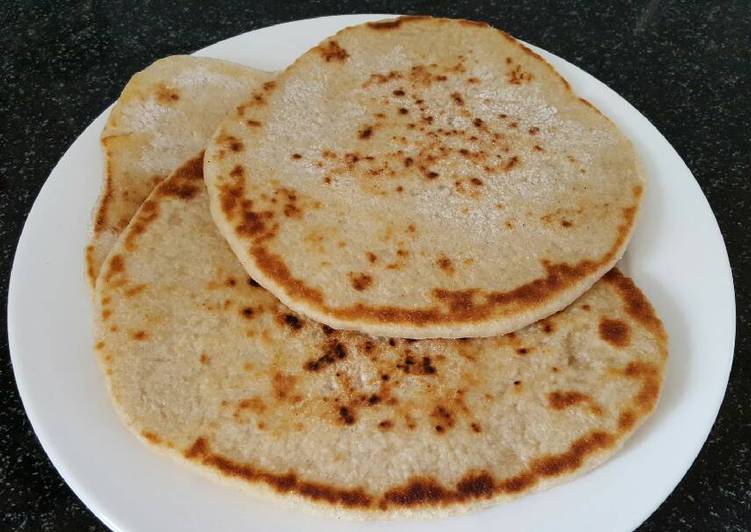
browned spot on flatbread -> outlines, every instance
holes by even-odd
[[[236,409],[235,407],[234,417],[239,418],[244,410],[248,410],[253,412],[257,414],[260,414],[266,411],[267,407],[265,403],[261,397],[257,396],[252,396],[252,397],[244,399],[238,402]]]
[[[421,16],[404,16],[396,19],[390,20],[372,22],[368,22],[367,25],[370,28],[376,30],[390,30],[398,28],[404,23],[416,21],[429,19],[431,17]]]
[[[297,316],[293,314],[287,313],[277,315],[277,321],[282,325],[288,328],[293,331],[298,331],[303,328],[304,325],[302,320]]]
[[[164,197],[174,197],[186,200],[194,198],[204,185],[203,182],[203,152],[197,157],[192,159],[181,166],[175,171],[169,180],[162,183],[157,189],[157,195]]]
[[[224,146],[228,148],[234,152],[240,152],[244,150],[244,143],[239,139],[233,135],[229,135],[225,133],[222,133],[217,136],[216,140],[217,144]]]
[[[338,411],[338,415],[341,422],[347,425],[352,425],[356,422],[356,418],[353,412],[350,408],[346,406],[341,406]]]
[[[587,405],[592,413],[599,416],[603,413],[602,409],[595,401],[592,397],[587,394],[573,390],[571,391],[556,391],[548,393],[547,397],[549,406],[555,410],[561,411],[581,404]]]
[[[345,359],[348,355],[347,349],[343,343],[335,340],[328,340],[326,344],[324,345],[323,354],[316,358],[309,360],[304,364],[303,368],[308,371],[318,371],[326,368],[337,362]]]
[[[177,89],[167,86],[163,84],[159,84],[156,88],[155,93],[155,97],[157,102],[163,105],[170,105],[176,103],[180,99],[180,95]]]
[[[644,326],[657,337],[663,341],[667,340],[667,335],[651,304],[640,290],[635,285],[632,280],[622,275],[618,270],[614,268],[607,273],[602,279],[615,288],[619,294],[625,305],[625,310],[629,316]]]
[[[199,358],[200,363],[204,365],[208,365],[210,362],[210,357],[205,353],[201,353],[200,357]]]
[[[161,437],[159,436],[155,433],[150,431],[145,430],[141,432],[141,434],[146,440],[153,444],[160,444],[162,441]]]
[[[131,335],[134,340],[141,341],[145,340],[148,338],[148,334],[146,331],[142,330],[135,330],[137,331],[133,331]]]
[[[126,297],[132,297],[142,292],[146,289],[147,285],[143,284],[139,284],[127,289],[124,293]]]
[[[431,411],[430,415],[435,432],[441,434],[454,427],[455,423],[455,416],[453,412],[443,405],[438,405]]]
[[[599,332],[600,338],[617,347],[625,347],[629,345],[630,341],[630,329],[628,325],[625,321],[617,319],[601,318],[599,325]]]
[[[274,397],[280,401],[285,400],[294,399],[292,395],[298,378],[293,375],[278,372],[274,374],[272,381],[272,385]]]
[[[91,285],[94,286],[96,279],[96,275],[94,263],[94,253],[95,249],[94,245],[91,244],[86,247],[86,252],[85,256],[87,272],[87,277]]]
[[[362,291],[368,289],[372,285],[373,281],[372,276],[366,273],[362,272],[356,273],[351,271],[349,274],[351,284],[354,289],[358,291]]]
[[[624,431],[629,430],[633,428],[636,422],[636,417],[634,413],[629,410],[624,410],[620,415],[618,421],[618,426],[620,430]]]
[[[332,39],[327,41],[317,47],[320,54],[326,62],[344,62],[349,57],[349,53],[339,45],[337,41]]]
[[[125,270],[125,264],[124,260],[122,256],[118,254],[113,256],[109,261],[108,268],[105,274],[104,280],[108,282],[111,281],[113,277],[124,272]]]
[[[445,273],[449,275],[453,275],[455,273],[455,269],[452,262],[449,258],[444,255],[440,255],[436,261],[436,263],[441,270]]]

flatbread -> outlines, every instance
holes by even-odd
[[[627,247],[641,201],[643,178],[632,145],[605,116],[575,94],[549,64],[507,34],[480,23],[423,17],[368,24],[345,29],[302,56],[266,90],[258,93],[219,128],[207,149],[205,167],[214,220],[250,275],[292,309],[336,328],[409,338],[487,336],[516,330],[567,306],[613,266]]]
[[[271,78],[272,74],[221,60],[188,56],[170,56],[157,61],[131,78],[110,114],[101,137],[105,158],[105,182],[94,216],[94,232],[87,250],[87,275],[92,286],[110,249],[135,212],[154,187],[171,173],[176,167],[203,150],[208,139],[224,117],[255,90]]]
[[[406,340],[371,337],[357,332],[337,331],[296,314],[250,279],[212,223],[199,160],[188,163],[151,193],[109,256],[96,286],[97,348],[113,398],[128,426],[148,443],[220,476],[289,503],[350,516],[384,517],[407,514],[425,516],[461,511],[532,492],[592,468],[612,455],[656,406],[666,363],[666,335],[649,302],[632,282],[614,269],[566,310],[514,334],[494,338]]]

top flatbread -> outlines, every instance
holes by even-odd
[[[206,151],[205,168],[214,220],[247,271],[290,308],[333,327],[410,338],[485,336],[516,330],[566,306],[609,270],[625,251],[641,201],[643,178],[632,146],[609,119],[572,92],[568,84],[544,60],[506,34],[481,23],[431,18],[405,18],[347,28],[302,56],[271,85],[253,97],[219,128]]]
[[[131,78],[110,114],[101,137],[106,164],[104,185],[94,217],[94,233],[87,249],[87,274],[92,286],[102,264],[110,249],[135,212],[156,184],[160,182],[181,163],[203,150],[208,139],[223,118],[254,91],[271,78],[271,74],[221,60],[188,56],[171,56],[157,61]]]

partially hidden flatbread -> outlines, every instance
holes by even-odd
[[[214,220],[250,275],[292,309],[336,328],[410,338],[488,336],[516,330],[567,306],[613,266],[627,247],[641,201],[643,180],[632,145],[608,118],[576,95],[549,64],[507,34],[483,24],[443,19],[407,18],[344,29],[298,59],[268,90],[259,92],[220,127],[207,148],[205,166]]]
[[[221,60],[188,56],[171,56],[157,61],[131,78],[111,112],[101,137],[105,158],[105,178],[102,192],[94,216],[94,233],[87,249],[87,275],[92,286],[102,264],[110,249],[135,212],[154,187],[171,173],[176,167],[203,150],[208,139],[223,118],[254,91],[271,78],[271,74]]]
[[[330,513],[379,517],[406,514],[426,516],[465,510],[535,491],[592,468],[611,456],[654,408],[660,392],[666,360],[666,335],[649,302],[632,282],[614,269],[569,308],[517,333],[495,338],[406,340],[371,337],[360,333],[337,331],[297,315],[250,279],[214,226],[202,177],[200,159],[195,159],[157,187],[138,212],[108,258],[96,287],[97,353],[106,372],[112,396],[127,424],[147,442],[227,479],[239,481],[261,494],[280,496],[289,503],[310,503]]]

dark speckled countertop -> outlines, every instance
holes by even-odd
[[[751,1],[703,2],[646,0],[609,2],[551,2],[478,0],[357,2],[348,0],[274,3],[262,1],[172,2],[147,1],[141,4],[119,1],[4,1],[0,9],[0,292],[5,299],[13,254],[24,221],[41,186],[58,159],[89,122],[116,98],[131,74],[164,55],[189,52],[236,34],[286,21],[324,15],[365,12],[416,13],[484,20],[573,62],[609,85],[633,104],[665,135],[691,168],[713,208],[728,247],[736,285],[738,320],[735,361],[725,401],[707,443],[683,481],[640,530],[743,531],[751,528],[751,330],[751,240],[748,226],[751,212]],[[15,386],[4,334],[0,338],[0,531],[105,530],[64,483],[41,448],[27,420]],[[5,330],[5,311],[0,326]]]

